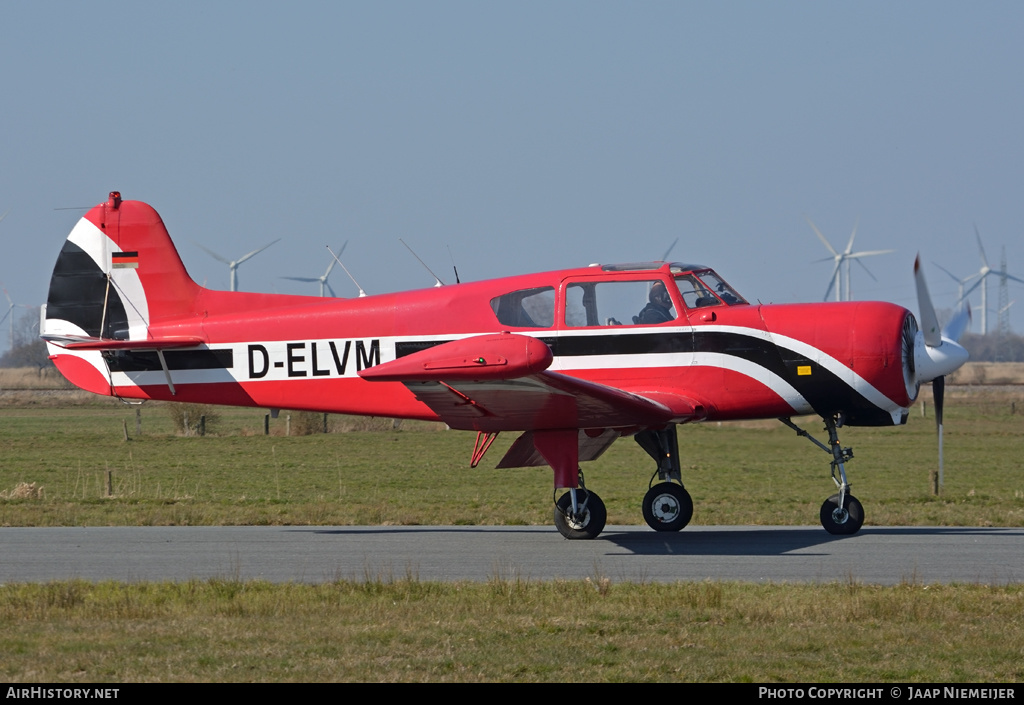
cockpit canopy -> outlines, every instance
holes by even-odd
[[[653,262],[594,266],[603,276],[590,271],[574,276],[568,275],[555,286],[544,286],[516,290],[491,299],[491,307],[501,325],[520,328],[580,327],[654,325],[678,320],[681,313],[675,308],[680,301],[685,309],[743,305],[748,303],[712,269],[701,265],[678,263]],[[561,311],[563,318],[556,322],[556,311]]]

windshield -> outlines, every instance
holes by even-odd
[[[747,304],[744,299],[711,269],[702,269],[676,275],[675,280],[685,305],[689,308],[698,308],[710,306]]]

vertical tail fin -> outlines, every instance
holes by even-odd
[[[122,201],[118,192],[112,192],[107,202],[95,206],[78,222],[63,246],[52,275],[44,319],[43,336],[51,339],[62,336],[122,340],[144,340],[151,337],[151,328],[195,315],[195,301],[202,290],[188,275],[159,215],[147,204],[136,201]]]
[[[120,193],[112,191],[107,202],[95,206],[77,223],[64,244],[52,274],[47,303],[41,315],[41,337],[48,341],[51,358],[65,377],[78,386],[101,395],[114,393],[103,350],[159,348],[170,346],[169,336],[190,340],[193,345],[200,341],[201,315],[197,300],[204,290],[190,279],[158,213],[145,203],[121,200]]]

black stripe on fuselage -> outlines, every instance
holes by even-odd
[[[562,336],[538,338],[550,347],[555,357],[581,357],[601,355],[636,355],[666,353],[720,354],[745,360],[767,370],[790,384],[822,417],[830,417],[839,412],[845,413],[847,424],[865,426],[892,425],[892,418],[888,411],[879,408],[833,373],[798,353],[759,337],[739,332],[707,331],[696,328],[691,331],[671,331],[655,333]],[[400,341],[396,342],[396,357],[403,357],[450,341]],[[810,374],[798,374],[801,367]]]
[[[166,361],[168,370],[192,370],[229,369],[233,367],[233,351],[229,349],[213,349],[209,350],[166,350],[163,354]],[[159,371],[163,369],[156,351],[104,351],[103,356],[112,372],[132,372]]]

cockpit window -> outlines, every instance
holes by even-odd
[[[746,301],[711,269],[703,269],[676,275],[675,280],[685,305],[689,308],[698,308],[710,306],[746,304]]]
[[[509,327],[524,328],[548,328],[553,326],[554,316],[555,288],[551,287],[539,287],[537,288],[514,291],[495,298],[491,300],[491,307],[500,323]]]
[[[672,300],[665,287],[665,283],[659,280],[641,281],[588,281],[571,283],[566,287],[565,320],[566,326],[575,327],[650,325],[676,320],[677,315]]]

